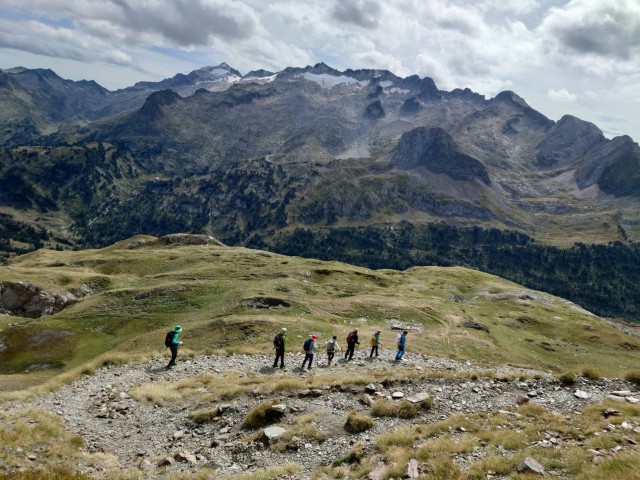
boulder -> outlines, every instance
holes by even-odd
[[[574,392],[574,396],[577,398],[582,399],[586,399],[590,398],[590,395],[586,392],[582,390],[577,390]]]
[[[158,467],[165,467],[172,466],[175,462],[175,461],[172,457],[166,456],[168,457],[165,457],[158,462]]]
[[[367,406],[371,406],[373,403],[373,399],[369,394],[365,393],[363,393],[360,399],[363,404]]]
[[[538,461],[531,457],[526,457],[519,466],[517,470],[520,472],[531,472],[546,476],[546,472],[545,472],[544,468]]]
[[[270,445],[272,442],[285,433],[285,429],[281,427],[276,426],[272,426],[264,429],[260,438],[261,441],[266,445]]]
[[[406,466],[405,466],[403,478],[414,479],[420,476],[418,460],[414,459],[410,459]]]
[[[404,397],[404,393],[397,391],[395,392],[393,392],[391,396],[393,398],[391,399],[397,400],[401,399]]]
[[[85,285],[71,291],[61,292],[49,292],[34,284],[24,281],[8,281],[4,282],[0,282],[0,311],[12,315],[30,318],[38,318],[45,315],[51,315],[57,313],[66,307],[75,303],[81,298],[92,292],[90,288]]]
[[[379,462],[375,468],[364,478],[367,480],[385,480],[388,468],[384,462]]]
[[[182,463],[190,463],[195,464],[197,461],[195,455],[189,452],[185,451],[177,452],[174,456],[175,460]]]
[[[281,416],[285,414],[287,408],[286,405],[282,404],[277,404],[270,407],[269,407],[268,411],[274,415],[275,416],[279,415]]]
[[[420,392],[407,397],[408,401],[415,404],[420,403],[427,401],[431,399],[430,395],[426,392]]]

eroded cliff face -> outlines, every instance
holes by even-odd
[[[7,314],[12,315],[30,318],[38,318],[45,315],[52,315],[75,303],[81,298],[87,295],[92,291],[90,287],[86,285],[64,292],[55,292],[47,291],[36,285],[25,281],[8,281],[4,282],[0,282],[0,312]]]

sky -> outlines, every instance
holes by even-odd
[[[469,88],[489,98],[504,90],[513,90],[537,110],[555,121],[567,113],[596,124],[609,137],[625,134],[640,142],[640,0],[182,0],[0,0],[0,69],[22,66],[29,68],[50,68],[64,78],[94,80],[110,90],[126,87],[143,80],[155,81],[224,61],[244,74],[255,69],[278,71],[288,66],[301,67],[322,62],[339,70],[363,68],[387,69],[402,77],[416,74],[433,78],[439,89]]]

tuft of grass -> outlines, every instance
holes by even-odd
[[[344,425],[345,430],[350,433],[359,433],[363,432],[372,428],[374,424],[373,419],[367,416],[359,414],[355,411],[351,411],[348,415],[346,421]]]
[[[342,465],[351,465],[360,463],[363,459],[365,455],[364,445],[360,442],[357,442],[349,452],[344,456],[334,461],[332,464],[333,467],[338,467]]]
[[[382,451],[384,451],[392,446],[397,446],[409,448],[413,446],[416,436],[414,429],[409,427],[410,428],[398,428],[377,437],[376,442],[377,447]]]
[[[5,473],[0,473],[0,480],[79,480],[92,480],[92,478],[68,468],[58,467],[41,468],[19,472]]]
[[[302,470],[298,464],[290,462],[282,466],[269,467],[265,469],[257,469],[256,471],[243,475],[230,477],[208,476],[205,478],[218,478],[221,480],[231,479],[236,480],[277,480],[283,478],[287,478],[298,473]]]
[[[254,429],[263,427],[274,423],[280,419],[280,415],[276,415],[270,411],[270,407],[279,403],[279,400],[275,399],[270,400],[262,403],[249,410],[240,428]]]
[[[432,400],[430,399],[415,404],[405,399],[398,402],[384,399],[378,399],[373,404],[371,408],[371,415],[379,417],[394,417],[406,419],[410,419],[415,417],[422,411],[428,411],[432,406]]]
[[[625,380],[636,385],[638,387],[640,387],[640,369],[636,370],[631,370],[626,372],[624,376]]]
[[[175,389],[173,384],[165,381],[150,383],[134,386],[129,392],[132,397],[138,401],[148,401],[160,406],[164,406],[170,403],[172,403],[182,398],[181,393]]]
[[[189,414],[188,417],[194,423],[199,425],[209,423],[215,420],[214,419],[219,417],[220,411],[218,407],[214,408],[196,411]]]
[[[563,372],[557,377],[561,384],[565,386],[570,386],[575,385],[577,379],[576,375],[572,372]]]
[[[596,368],[592,366],[587,365],[582,367],[581,371],[581,375],[586,378],[590,380],[598,380],[602,378],[602,373]]]

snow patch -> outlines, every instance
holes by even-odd
[[[342,75],[340,76],[336,76],[328,74],[314,74],[309,72],[305,72],[302,76],[307,80],[312,81],[320,85],[321,87],[329,89],[337,85],[344,84],[357,84],[361,86],[365,86],[369,82],[363,81],[359,81],[351,77],[346,76]]]
[[[254,83],[270,83],[274,81],[277,75],[278,74],[274,74],[274,75],[263,77],[258,77],[254,76],[250,77],[244,77],[241,82]]]
[[[383,88],[387,88],[392,86],[393,84],[393,82],[388,80],[386,81],[379,82],[379,85]]]
[[[389,88],[386,93],[395,94],[406,94],[410,93],[410,91],[405,89],[402,89],[395,87],[391,88]]]

